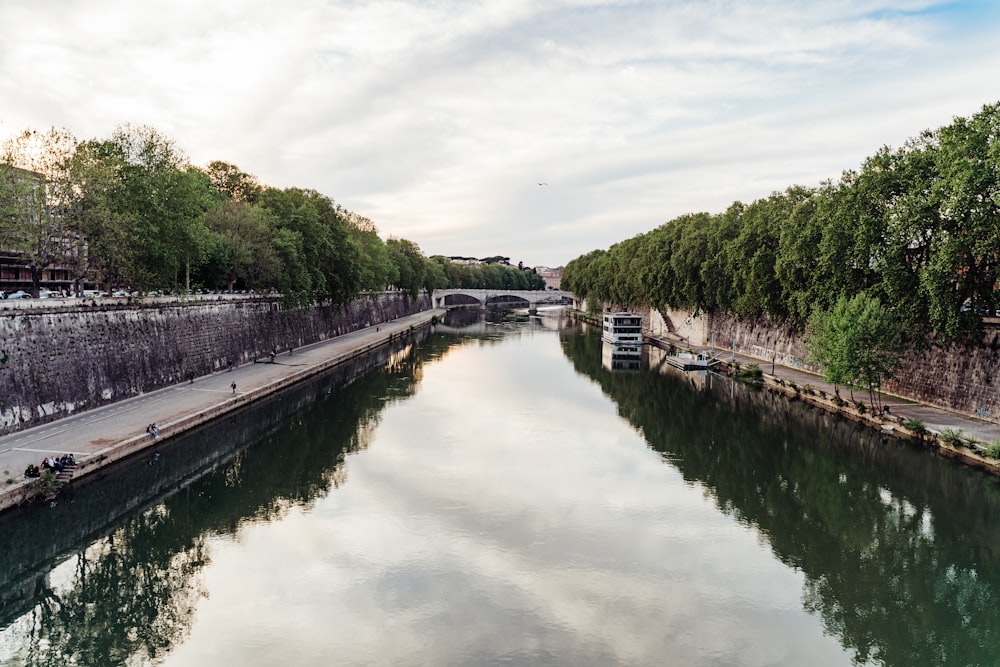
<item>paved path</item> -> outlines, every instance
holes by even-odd
[[[385,342],[388,338],[429,322],[433,315],[443,315],[444,310],[427,311],[300,348],[290,354],[285,350],[272,362],[252,363],[121,401],[12,434],[0,437],[0,468],[13,483],[0,485],[0,510],[15,504],[24,492],[23,472],[29,464],[39,464],[44,457],[73,453],[81,464],[77,475],[89,473],[103,465],[145,448],[157,441],[145,433],[147,425],[155,423],[160,427],[161,439],[175,435],[257,398],[264,396]],[[883,401],[896,416],[919,418],[930,430],[939,432],[950,428],[983,443],[1000,441],[1000,425],[938,408],[886,395]],[[779,365],[774,368],[774,376],[801,386],[808,385],[832,393],[833,387],[819,376]],[[739,363],[756,363],[767,373],[771,372],[770,363],[736,354]],[[728,360],[733,353],[719,350],[719,355]],[[235,395],[231,383],[236,383]]]
[[[376,326],[370,327],[277,355],[274,362],[249,363],[232,369],[197,378],[191,382],[172,386],[0,437],[0,470],[15,483],[0,483],[0,510],[17,503],[26,491],[22,473],[29,464],[40,464],[44,457],[73,453],[80,465],[76,476],[94,471],[102,465],[148,447],[158,440],[146,433],[147,426],[154,422],[160,429],[160,440],[172,436],[271,393],[382,344],[388,339],[429,322],[434,315],[443,315],[444,310],[429,310]]]
[[[988,444],[1000,441],[1000,424],[987,421],[938,407],[925,404],[883,393],[881,402],[890,409],[891,414],[905,419],[912,418],[919,419],[932,433],[940,433],[946,430],[960,431],[966,439],[970,438],[982,443]],[[769,362],[736,353],[736,359],[741,365],[756,364],[767,374],[802,387],[809,385],[830,394],[834,393],[834,386],[818,375],[798,369],[780,365],[774,366]],[[686,341],[664,337],[658,337],[665,342],[711,353],[710,347],[691,345]],[[719,359],[730,360],[733,356],[733,351],[715,348],[714,353]],[[855,390],[854,395],[857,400],[868,402],[867,392]],[[840,386],[840,395],[846,399],[850,399],[850,391]]]

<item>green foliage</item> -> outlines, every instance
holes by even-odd
[[[613,304],[704,311],[727,311],[745,318],[765,317],[803,332],[814,310],[829,311],[841,299],[865,293],[879,300],[915,346],[931,332],[945,342],[976,335],[982,325],[982,316],[1000,305],[1000,172],[1000,103],[936,131],[927,131],[898,149],[881,148],[856,171],[845,172],[838,182],[827,182],[815,189],[795,185],[750,203],[735,202],[722,214],[696,213],[677,217],[651,231],[575,258],[564,268],[563,287],[581,298]]]
[[[987,446],[984,453],[988,457],[996,459],[1000,459],[1000,439]]]
[[[835,384],[862,387],[868,391],[872,410],[879,413],[878,392],[885,380],[894,377],[903,348],[900,328],[889,312],[883,308],[878,299],[860,293],[852,298],[841,297],[830,312],[816,311],[809,320],[805,342],[812,361],[823,366],[825,380]]]
[[[225,281],[225,287],[231,291],[238,281],[250,288],[277,284],[281,277],[281,257],[278,250],[276,225],[267,210],[238,200],[229,200],[207,211],[204,218],[205,225],[213,233],[211,254],[212,262],[209,274]]]
[[[947,428],[939,434],[939,439],[946,444],[957,447],[963,445],[963,433],[961,429],[956,430],[951,428]]]
[[[497,263],[472,265],[455,263],[442,256],[435,256],[430,259],[439,266],[446,282],[441,281],[440,277],[436,278],[437,287],[448,288],[540,290],[546,289],[544,279],[531,269],[519,268]],[[428,270],[437,273],[437,269],[432,267]]]
[[[353,241],[360,251],[359,262],[359,279],[361,289],[369,291],[382,291],[399,279],[398,270],[391,260],[386,245],[379,236],[375,227],[368,219],[353,215],[349,217],[351,223],[350,232]]]
[[[907,418],[902,424],[903,427],[916,435],[921,437],[926,436],[929,432],[923,421],[917,418]]]
[[[763,384],[763,371],[757,364],[747,364],[746,366],[737,368],[733,376],[738,381],[753,385],[759,385]]]
[[[426,264],[418,246],[410,240],[391,238],[387,242],[387,246],[390,260],[395,266],[399,277],[394,286],[406,293],[412,298],[416,298],[425,282]]]
[[[50,470],[46,470],[41,476],[32,483],[32,494],[37,498],[43,498],[53,493],[56,489],[56,480],[55,476]]]
[[[304,304],[317,299],[342,304],[366,290],[380,291],[401,281],[400,270],[371,221],[343,209],[331,199],[313,190],[268,188],[233,164],[213,160],[204,171],[191,166],[172,140],[148,126],[122,125],[106,139],[79,142],[65,131],[24,132],[0,146],[0,228],[5,246],[23,256],[37,287],[43,270],[55,264],[70,270],[78,294],[85,282],[110,287],[126,286],[140,290],[186,290],[194,286],[216,289],[280,290],[290,302]],[[407,269],[407,292],[451,286],[443,266],[432,267],[412,242],[400,240]],[[517,275],[507,281],[512,285],[530,285],[529,277]]]

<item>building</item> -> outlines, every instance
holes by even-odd
[[[9,293],[20,291],[30,292],[33,287],[32,281],[31,258],[16,248],[11,239],[10,226],[14,217],[25,212],[37,218],[37,224],[41,227],[45,209],[45,178],[40,174],[0,163],[0,242],[0,292]],[[55,264],[42,270],[39,288],[55,292],[70,291],[73,277],[69,268]],[[79,244],[74,242],[67,243],[64,236],[50,236],[46,241],[58,247],[72,247],[79,252]]]
[[[561,289],[561,279],[564,267],[553,268],[541,266],[534,267],[535,272],[544,279],[547,289],[552,289],[556,290]]]

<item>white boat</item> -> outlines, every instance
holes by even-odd
[[[639,346],[643,344],[642,325],[642,316],[625,312],[612,313],[604,312],[603,319],[602,340],[615,345]]]
[[[667,363],[674,367],[684,371],[697,370],[706,370],[714,363],[718,362],[710,358],[703,352],[698,353],[680,353],[675,356],[667,356],[665,359]]]

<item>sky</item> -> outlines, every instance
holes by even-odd
[[[80,139],[107,138],[122,124],[149,125],[173,141],[195,166],[223,159],[254,175],[266,186],[312,188],[374,222],[383,237],[409,238],[427,255],[506,256],[531,266],[554,266],[647,231],[688,212],[722,213],[733,201],[750,202],[793,185],[816,186],[859,166],[882,146],[899,147],[925,129],[936,129],[1000,100],[1000,4],[990,0],[824,0],[634,0],[423,0],[0,0],[0,139],[27,129],[65,128]]]

